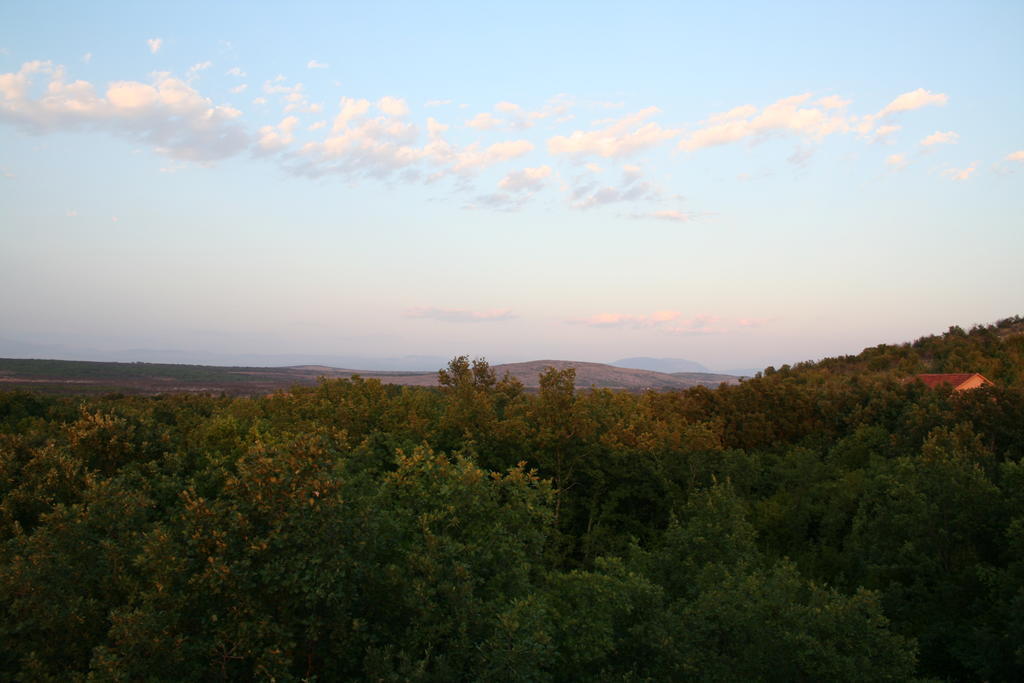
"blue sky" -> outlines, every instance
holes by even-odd
[[[481,355],[497,361],[554,358],[603,361],[638,355],[692,358],[713,368],[756,367],[840,354],[1024,312],[1024,86],[1024,5],[1018,2],[748,3],[60,3],[11,1],[0,9],[0,340],[75,349],[179,349],[201,354]]]

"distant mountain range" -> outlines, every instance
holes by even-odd
[[[420,355],[412,355],[389,357],[374,357],[340,354],[315,354],[303,353],[281,354],[225,353],[198,351],[185,351],[173,349],[128,349],[109,351],[86,348],[72,348],[64,345],[27,343],[9,339],[0,338],[0,358],[30,358],[47,359],[58,358],[68,360],[108,362],[132,362],[245,367],[281,367],[305,365],[320,365],[338,368],[371,368],[382,371],[434,371],[446,365],[451,358]]]
[[[712,372],[709,368],[695,361],[681,358],[668,358],[635,357],[620,359],[609,364],[617,367],[639,369],[665,373],[677,373],[681,372],[696,373],[707,373]],[[717,373],[742,377],[751,377],[761,370],[753,368],[738,368],[713,371]]]
[[[708,368],[698,362],[686,359],[676,358],[633,357],[618,360],[609,364],[617,367],[639,369],[665,373],[686,372],[711,372]]]
[[[722,383],[735,383],[740,379],[736,376],[704,372],[662,372],[597,363],[555,360],[539,360],[528,362],[497,365],[493,368],[500,378],[506,371],[530,388],[539,387],[538,376],[552,366],[558,370],[572,368],[576,370],[575,383],[577,388],[599,388],[622,389],[634,391],[686,389],[695,386],[717,386]]]
[[[234,367],[251,367],[274,368],[304,366],[322,366],[330,368],[365,368],[378,371],[432,372],[447,365],[451,358],[425,355],[411,355],[382,357],[339,354],[312,354],[308,353],[276,354],[234,353],[137,348],[112,351],[86,348],[73,348],[65,345],[29,343],[0,337],[0,358],[27,358],[106,362],[133,362]],[[680,372],[701,373],[716,373],[739,376],[752,376],[759,370],[750,368],[713,370],[698,362],[681,358],[630,357],[611,362],[610,366],[672,374]]]
[[[0,389],[26,389],[65,394],[87,394],[117,392],[141,394],[176,393],[225,393],[235,395],[259,395],[299,385],[315,385],[319,378],[349,378],[355,375],[376,379],[386,384],[421,386],[438,386],[437,371],[418,372],[345,369],[319,365],[307,365],[284,367],[233,367],[175,364],[133,363],[52,360],[0,359]],[[578,389],[603,388],[632,391],[684,389],[699,385],[712,386],[739,381],[735,376],[710,373],[662,373],[640,369],[623,368],[597,363],[555,360],[540,360],[491,366],[499,378],[509,375],[519,380],[528,389],[539,388],[539,376],[549,368],[561,370],[572,368],[576,370],[575,385]]]

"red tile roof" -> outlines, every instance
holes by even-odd
[[[955,388],[959,386],[976,375],[980,376],[984,381],[985,384],[992,384],[990,381],[976,373],[949,373],[945,374],[920,374],[915,377],[929,387],[933,388],[945,384],[950,384]]]

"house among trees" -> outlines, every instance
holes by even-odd
[[[951,385],[954,391],[962,391],[979,388],[983,386],[994,386],[993,382],[989,380],[979,373],[949,373],[947,374],[922,374],[916,375],[916,379],[919,380],[927,386],[933,388],[946,384]]]

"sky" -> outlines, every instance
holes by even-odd
[[[1024,313],[1024,2],[657,2],[95,3],[8,0],[0,5],[0,350],[142,360],[133,349],[177,350],[210,362],[247,355],[388,357],[469,355],[500,362],[553,358],[604,362],[634,356],[688,358],[713,369],[756,368],[849,353]]]

